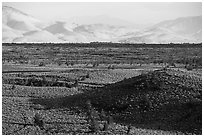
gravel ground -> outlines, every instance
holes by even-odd
[[[68,134],[80,134],[84,135],[88,134],[113,135],[123,135],[127,134],[128,126],[128,121],[132,120],[130,114],[127,118],[127,122],[125,118],[123,120],[125,121],[117,120],[116,114],[114,122],[108,131],[100,131],[92,133],[88,127],[91,125],[87,122],[87,118],[86,114],[82,111],[77,111],[67,107],[60,108],[59,104],[60,100],[55,100],[54,102],[50,102],[51,104],[55,104],[55,108],[46,108],[46,106],[40,103],[36,103],[32,102],[32,99],[46,99],[53,99],[61,97],[69,97],[83,93],[82,88],[75,88],[53,87],[38,87],[20,86],[16,86],[15,89],[11,89],[12,85],[7,84],[3,84],[2,97],[2,131],[3,135],[30,135],[51,134],[55,135]],[[201,89],[200,79],[194,77],[190,75],[191,81],[187,80],[178,79],[177,77],[171,77],[166,81],[170,82],[165,84],[175,84],[175,82],[182,83],[179,85],[187,85],[184,87],[191,87],[197,92],[190,92],[190,93],[186,90],[180,94],[174,92],[174,94],[168,92],[170,88],[163,88],[167,92],[164,94],[155,94],[155,98],[150,98],[155,101],[162,98],[166,100],[170,100],[172,94],[174,98],[176,94],[180,96],[187,95],[188,99],[190,96],[197,97],[202,95],[196,91]],[[104,73],[103,71],[98,72],[94,72],[90,74],[90,78],[85,82],[92,82],[98,80],[99,83],[112,83],[117,82],[127,78],[141,74],[142,73],[134,70],[110,70]],[[135,124],[131,123],[131,129],[129,134],[136,135],[171,135],[194,134],[192,133],[185,133],[180,131],[170,130],[169,131],[157,128],[153,129],[151,125],[155,126],[158,124],[156,123],[149,124],[149,128],[146,124]],[[45,124],[45,130],[41,130],[38,126],[32,124],[34,123],[33,117],[38,113],[42,117]],[[182,75],[182,79],[183,78],[189,79],[189,75],[185,76],[177,71],[173,71],[167,70],[168,74]],[[103,121],[99,121],[99,126],[101,130],[103,127]],[[118,83],[116,83],[116,87],[112,86],[111,89],[119,88]],[[120,119],[124,113],[125,116],[128,112],[120,113]],[[161,101],[160,102],[156,101],[159,103],[166,103]],[[174,114],[172,111],[172,115]]]

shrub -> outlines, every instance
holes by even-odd
[[[78,80],[75,80],[74,85],[73,83],[73,87],[77,87],[78,85]]]
[[[61,66],[63,64],[61,63],[63,62],[59,61],[57,62],[58,66]]]
[[[148,94],[147,94],[143,95],[143,96],[140,102],[139,101],[139,106],[141,111],[147,111],[151,109],[152,107],[151,100],[150,102]]]
[[[42,79],[42,85],[45,86],[47,85],[47,81],[45,76],[43,74]]]
[[[45,66],[45,63],[44,62],[40,62],[39,65],[40,66]]]
[[[88,78],[90,78],[90,74],[88,72],[85,77]]]
[[[100,65],[99,64],[98,62],[94,62],[92,66],[92,67],[96,67]]]
[[[107,120],[106,119],[106,115],[104,110],[102,109],[100,113],[100,117],[101,121]]]
[[[45,129],[44,126],[44,122],[42,117],[37,113],[36,113],[33,119],[34,119],[34,125],[39,127],[41,130]]]
[[[193,66],[191,65],[186,65],[185,68],[189,71],[193,70]]]
[[[109,125],[106,121],[103,128],[103,131],[107,131],[109,126]]]
[[[93,132],[97,132],[99,129],[99,122],[93,118],[91,119],[91,123],[90,130]]]
[[[73,66],[74,66],[74,62],[71,62],[70,65]]]
[[[67,61],[64,63],[68,66],[69,66],[69,62]]]
[[[95,132],[99,130],[99,122],[97,120],[98,114],[97,113],[92,106],[91,102],[89,99],[86,103],[87,113],[88,121],[87,119],[88,123],[90,121],[91,122],[90,125],[89,129],[93,132]]]
[[[13,83],[11,89],[14,90],[16,88],[15,83]]]
[[[108,125],[112,125],[113,123],[113,117],[110,115],[109,114],[107,121]]]
[[[108,68],[109,69],[114,69],[114,66],[113,65],[109,65]]]
[[[127,130],[127,134],[129,134],[131,130],[131,126],[129,125]]]

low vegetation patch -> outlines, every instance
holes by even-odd
[[[87,107],[83,103],[90,99],[91,105],[95,111],[99,113],[103,111],[107,113],[112,115],[116,122],[120,122],[128,124],[132,124],[135,126],[143,126],[151,129],[155,129],[173,131],[180,131],[186,133],[201,134],[202,128],[202,89],[201,91],[202,84],[200,80],[194,77],[187,77],[169,69],[159,70],[144,74],[128,79],[122,81],[114,84],[111,84],[101,88],[95,89],[92,91],[58,99],[61,107],[66,107],[71,108],[75,111],[79,111],[79,109],[81,113],[87,113]],[[32,101],[36,103],[40,101],[43,106],[47,104],[45,99],[37,99]],[[92,119],[92,123],[94,126],[97,122]],[[104,130],[108,127],[105,123]],[[72,105],[69,104],[72,102]],[[77,109],[73,108],[77,107]],[[99,128],[95,127],[95,129]]]

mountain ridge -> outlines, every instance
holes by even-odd
[[[108,16],[98,17],[98,20],[95,21],[89,20],[89,24],[82,24],[74,20],[66,21],[55,21],[51,23],[47,24],[21,11],[11,7],[3,6],[2,9],[3,18],[2,19],[2,42],[31,42],[29,43],[38,42],[65,42],[70,43],[74,42],[78,43],[83,42],[110,42],[133,43],[187,43],[185,42],[194,43],[198,43],[202,42],[202,16],[195,16],[183,17],[172,20],[163,21],[145,28],[129,25],[124,25],[129,23],[127,22],[116,22],[121,19],[112,18]],[[110,21],[107,21],[102,18],[109,18]],[[109,24],[105,22],[111,22]]]

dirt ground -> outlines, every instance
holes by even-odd
[[[155,70],[155,66],[151,68],[147,66],[135,69],[79,69],[81,68],[67,69],[61,68],[53,71],[49,72],[47,68],[39,67],[39,70],[47,70],[44,72],[35,72],[36,68],[34,66],[34,72],[31,65],[23,68],[24,71],[31,70],[30,72],[20,72],[22,78],[32,75],[36,76],[34,77],[45,75],[46,77],[58,76],[60,80],[65,77],[72,80],[80,78],[86,74],[89,74],[89,77],[78,82],[78,86],[69,88],[65,87],[34,86],[16,85],[10,84],[6,82],[6,79],[17,78],[19,73],[3,73],[2,78],[3,82],[2,87],[2,131],[3,135],[25,135],[48,134],[56,135],[57,134],[73,134],[71,135],[80,134],[99,134],[103,135],[108,134],[118,135],[122,134],[143,135],[167,135],[190,134],[195,134],[180,131],[163,129],[161,124],[153,123],[146,124],[136,119],[135,124],[129,122],[125,118],[121,120],[121,115],[127,115],[128,112],[122,112],[118,118],[117,114],[113,114],[114,119],[113,122],[106,131],[103,131],[105,121],[99,120],[98,122],[99,128],[97,132],[92,132],[90,129],[90,123],[87,119],[87,114],[70,101],[65,101],[65,103],[72,103],[70,104],[61,104],[64,103],[61,99],[69,99],[78,95],[83,94],[91,90],[104,87],[142,74],[146,74],[151,71]],[[201,74],[199,71],[193,72],[187,72],[180,69],[179,74],[181,74],[196,77],[202,81]],[[39,114],[44,123],[44,129],[40,129],[37,125],[34,124],[34,118],[36,114]],[[5,64],[3,71],[23,70],[18,66],[6,66]],[[153,129],[151,125],[157,126],[162,128],[157,128]],[[129,132],[127,127],[131,127]],[[46,106],[42,104],[46,102]],[[73,105],[75,108],[69,107]],[[63,106],[70,106],[68,107],[61,107]],[[196,134],[200,133],[195,131]],[[5,68],[10,68],[9,70]]]

